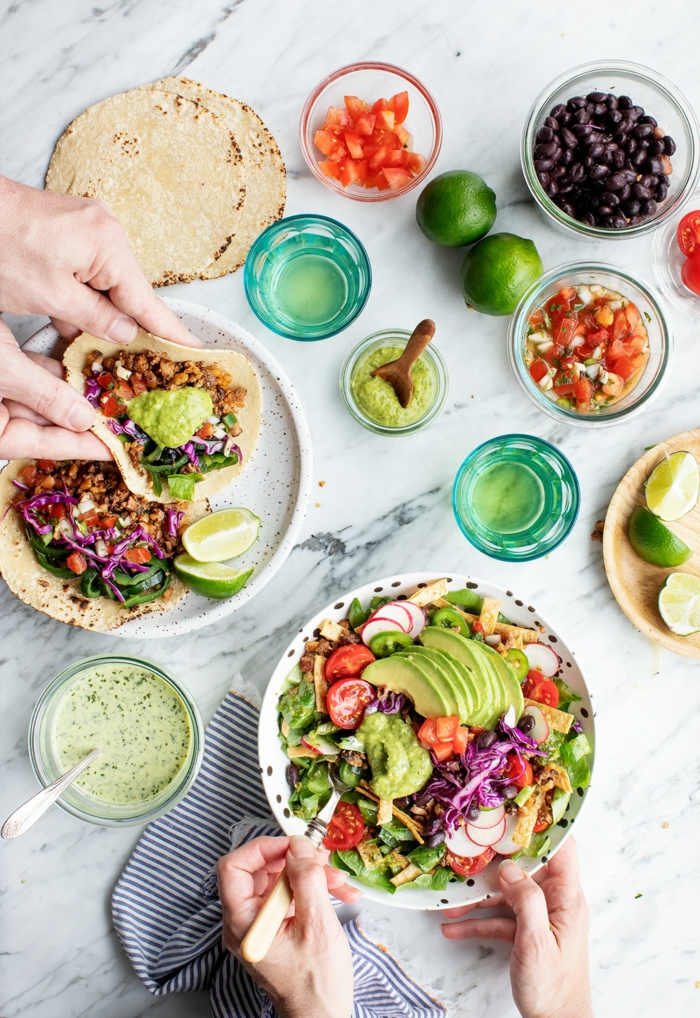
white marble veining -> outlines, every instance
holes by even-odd
[[[273,582],[238,614],[196,634],[132,647],[174,669],[192,689],[208,718],[238,670],[262,688],[282,648],[303,619],[346,588],[398,569],[462,570],[519,588],[568,635],[597,698],[599,739],[596,775],[577,833],[592,921],[592,969],[597,1015],[686,1016],[700,1013],[700,876],[696,841],[699,827],[700,664],[662,651],[656,675],[651,647],[618,610],[605,580],[600,546],[589,538],[619,479],[646,446],[698,424],[697,325],[671,310],[677,348],[665,391],[643,417],[611,430],[590,432],[556,425],[537,411],[516,386],[506,360],[505,322],[466,311],[457,286],[461,252],[434,249],[416,229],[412,196],[367,208],[329,193],[306,170],[296,139],[299,111],[309,90],[326,72],[357,59],[380,58],[409,68],[432,89],[444,117],[445,140],[437,171],[463,166],[481,173],[498,194],[497,227],[535,239],[546,267],[577,258],[601,257],[651,278],[651,240],[597,244],[563,239],[540,223],[528,199],[517,161],[521,126],[534,95],[555,75],[586,59],[617,57],[649,64],[674,81],[700,110],[700,67],[695,46],[700,20],[689,0],[644,5],[618,0],[598,7],[482,0],[360,0],[344,5],[317,0],[110,0],[3,0],[0,7],[0,172],[39,187],[54,143],[70,119],[96,100],[146,81],[179,71],[252,104],[280,142],[289,173],[289,212],[318,211],[344,220],[366,244],[374,269],[374,291],[360,319],[343,335],[308,346],[276,337],[256,322],[244,299],[241,275],[172,288],[171,294],[206,304],[239,322],[266,343],[287,370],[307,410],[315,448],[316,493],[300,543]],[[117,1018],[209,1015],[207,996],[151,998],[134,976],[111,929],[108,895],[140,831],[90,828],[56,810],[17,842],[1,845],[0,1012],[4,1018]],[[509,429],[533,433],[557,443],[576,466],[583,492],[580,520],[568,541],[545,560],[513,567],[487,559],[466,544],[451,515],[449,488],[459,463],[477,443]],[[451,390],[444,414],[430,429],[397,442],[361,430],[344,411],[337,389],[338,370],[351,343],[390,324],[408,328],[427,315],[437,320],[437,342],[449,365]],[[112,638],[66,628],[26,608],[0,589],[0,817],[36,789],[25,749],[28,717],[40,690],[63,662],[113,648]],[[458,1001],[458,1016],[513,1018],[506,947],[443,941],[437,915],[403,913],[393,925],[402,947],[429,979]],[[9,320],[21,340],[32,334],[40,320]]]

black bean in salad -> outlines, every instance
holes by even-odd
[[[673,169],[670,158],[676,151],[676,143],[641,106],[635,105],[630,97],[593,90],[585,96],[575,96],[554,106],[537,133],[534,150],[534,166],[538,181],[547,196],[567,215],[588,225],[617,230],[636,225],[657,214],[658,206],[668,197],[668,179]]]

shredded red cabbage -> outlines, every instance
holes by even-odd
[[[241,449],[237,444],[227,441],[226,446],[225,454],[230,456],[231,452],[235,453],[238,457],[239,464],[243,462],[243,458]]]
[[[196,449],[202,448],[208,455],[219,452],[224,448],[224,440],[220,439],[204,439],[198,436],[192,440]]]
[[[382,699],[377,698],[369,703],[365,709],[365,714],[370,714],[378,711],[387,714],[399,714],[408,701],[405,694],[388,691]]]
[[[86,379],[86,385],[85,396],[89,403],[96,409],[100,409],[99,398],[102,392],[102,388],[95,377]]]
[[[184,516],[184,512],[170,508],[166,509],[167,517],[167,526],[169,535],[174,537],[177,536],[178,529]]]
[[[197,470],[200,470],[201,465],[195,450],[192,440],[189,441],[178,448],[187,455],[191,463],[195,466]]]
[[[148,440],[148,436],[129,417],[118,418],[107,418],[107,424],[111,431],[116,435],[125,434],[144,445]]]

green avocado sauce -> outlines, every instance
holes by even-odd
[[[206,389],[188,386],[177,390],[154,390],[141,394],[129,402],[127,414],[159,446],[170,448],[177,448],[189,441],[201,426],[213,413],[212,399]]]
[[[81,673],[67,690],[57,710],[54,727],[54,745],[61,769],[65,773],[97,746],[102,753],[73,783],[87,796],[116,805],[135,804],[153,799],[177,777],[188,757],[192,736],[188,713],[182,699],[172,687],[154,673],[132,666],[115,664],[107,668],[98,668]]]
[[[402,407],[392,386],[381,377],[371,377],[371,372],[377,368],[399,358],[403,352],[403,346],[384,346],[370,351],[354,366],[350,381],[351,392],[357,405],[365,415],[374,421],[387,427],[404,427],[415,422],[424,416],[433,402],[435,391],[435,379],[428,363],[420,356],[411,369],[414,390],[410,403],[407,408]]]
[[[385,714],[378,711],[365,717],[355,736],[363,743],[372,771],[372,787],[377,795],[384,799],[398,798],[418,792],[431,776],[433,767],[429,753],[419,742],[411,726],[399,716]]]

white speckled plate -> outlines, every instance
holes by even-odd
[[[365,607],[375,594],[411,595],[420,584],[424,586],[438,578],[448,576],[450,589],[457,590],[469,587],[481,594],[502,601],[502,612],[513,624],[531,628],[537,625],[543,626],[542,640],[554,647],[563,661],[562,679],[583,698],[571,708],[594,749],[590,762],[592,770],[595,753],[594,710],[585,680],[572,652],[561,635],[535,609],[515,593],[467,575],[436,572],[397,575],[366,584],[346,594],[314,615],[293,639],[273,673],[264,697],[259,724],[259,760],[263,784],[273,812],[282,829],[289,835],[303,833],[306,825],[302,820],[290,814],[287,804],[289,793],[285,772],[289,762],[279,743],[276,705],[287,675],[304,651],[304,645],[325,617],[338,621],[346,616],[352,599],[356,596]],[[496,865],[492,863],[480,874],[463,883],[450,883],[445,891],[422,889],[399,890],[394,894],[360,884],[349,878],[349,882],[360,889],[365,898],[404,909],[435,910],[471,904],[489,897],[498,891]],[[572,796],[564,818],[555,826],[549,855],[556,851],[568,835],[583,806],[588,790],[578,789]],[[533,874],[543,866],[543,860],[522,857],[518,863]]]
[[[232,613],[262,590],[282,565],[293,547],[307,513],[312,479],[312,446],[305,414],[290,382],[276,360],[256,338],[232,321],[200,305],[167,297],[165,301],[192,332],[209,348],[231,349],[248,356],[258,374],[262,392],[262,424],[260,437],[253,459],[232,488],[210,500],[214,510],[237,506],[246,506],[261,518],[260,537],[251,550],[235,561],[239,568],[255,566],[255,573],[240,593],[225,601],[215,601],[190,592],[185,600],[168,613],[147,615],[131,620],[109,634],[126,638],[156,638],[181,634],[204,627]],[[59,356],[65,344],[50,324],[31,337],[22,349]]]

